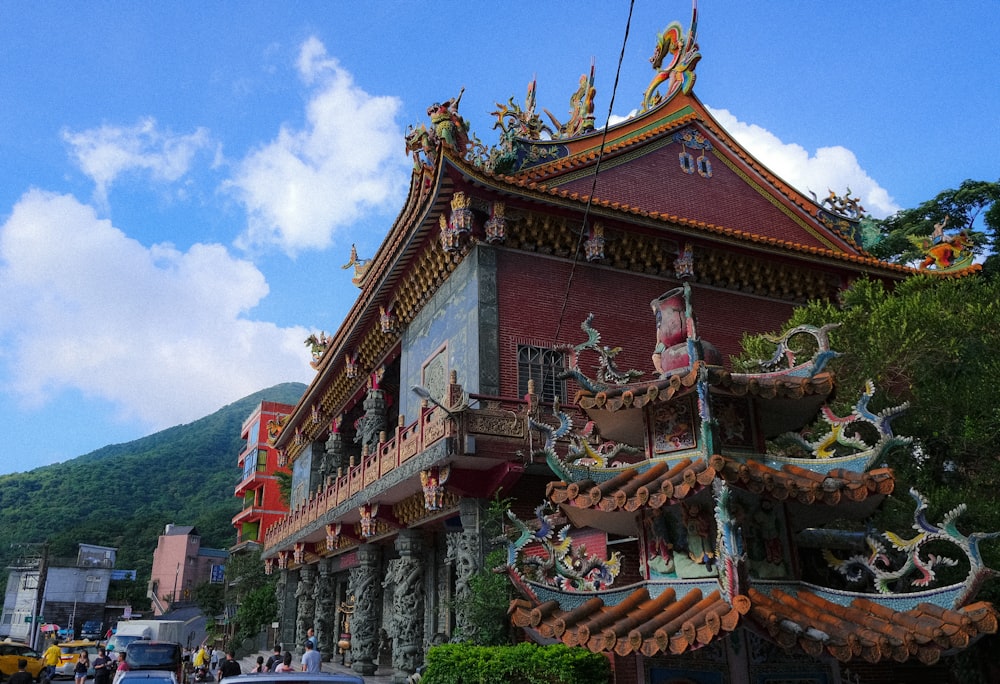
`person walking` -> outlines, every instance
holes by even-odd
[[[289,651],[285,651],[283,655],[281,663],[276,666],[274,671],[277,673],[289,672],[293,672],[294,668],[292,666],[292,656]]]
[[[55,676],[56,667],[61,663],[61,648],[54,640],[51,645],[46,649],[43,655],[43,661],[45,669],[41,677],[43,679],[53,680]]]
[[[275,646],[272,655],[267,660],[265,664],[266,670],[268,672],[274,672],[277,665],[281,663],[282,657],[280,646]]]
[[[111,679],[112,661],[107,655],[105,647],[99,647],[97,656],[93,662],[94,670],[94,684],[110,684]]]
[[[116,653],[117,660],[113,682],[113,684],[117,684],[118,682],[125,673],[132,669],[126,660],[126,655],[125,651],[120,651]]]
[[[8,678],[8,684],[33,684],[34,679],[28,671],[27,673],[27,660],[21,657],[17,662],[18,670]]]
[[[321,672],[321,658],[320,654],[314,647],[313,643],[307,640],[305,644],[305,649],[301,661],[301,668],[302,672],[317,673]]]
[[[220,666],[218,673],[218,681],[221,682],[224,678],[241,674],[242,672],[239,662],[235,660],[235,653],[232,649],[226,652],[226,658]]]
[[[90,665],[89,655],[86,650],[82,650],[79,655],[74,670],[75,684],[86,684],[86,679],[89,673]]]

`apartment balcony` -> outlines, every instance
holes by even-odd
[[[273,478],[265,472],[255,470],[248,473],[240,473],[234,492],[235,496],[241,497],[250,489],[256,489],[262,486],[266,482]]]
[[[377,450],[346,471],[330,478],[296,509],[267,529],[264,555],[269,556],[296,543],[319,542],[327,538],[326,523],[340,523],[345,530],[361,520],[360,508],[371,502],[387,508],[422,492],[420,471],[447,464],[451,470],[444,490],[460,496],[488,497],[499,487],[509,485],[520,476],[530,455],[528,402],[470,395],[469,404],[479,404],[479,408],[464,407],[452,409],[436,406],[422,407],[418,420],[408,425],[400,426],[379,445]]]

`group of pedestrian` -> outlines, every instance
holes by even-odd
[[[250,673],[275,673],[292,672],[296,669],[292,663],[293,657],[290,651],[282,651],[280,646],[275,646],[272,654],[265,661],[263,656],[258,656],[256,664]],[[318,651],[314,629],[310,628],[307,632],[307,636],[304,646],[304,651],[301,661],[300,669],[305,672],[316,673],[321,672],[321,655]]]

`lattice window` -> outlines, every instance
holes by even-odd
[[[541,402],[551,402],[558,398],[560,402],[566,402],[566,382],[557,378],[559,373],[565,370],[565,356],[563,352],[542,347],[521,344],[518,348],[518,394],[522,397],[527,393],[529,379],[534,380],[535,393],[539,395]]]

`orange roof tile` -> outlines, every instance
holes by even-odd
[[[749,617],[766,631],[780,645],[787,648],[797,645],[814,657],[826,652],[843,662],[858,658],[874,663],[889,659],[901,662],[914,658],[927,665],[935,664],[944,652],[967,647],[981,635],[997,633],[998,613],[992,605],[982,602],[952,610],[922,602],[912,609],[899,612],[863,597],[855,598],[849,606],[842,606],[806,590],[791,594],[776,588],[769,595],[750,587],[748,593],[751,603]]]
[[[541,637],[558,639],[567,645],[584,647],[594,652],[613,652],[623,656],[640,652],[648,657],[667,652],[676,655],[704,646],[718,636],[727,634],[738,626],[740,616],[750,609],[750,601],[739,596],[732,606],[723,599],[718,590],[704,597],[700,589],[694,588],[678,599],[674,589],[668,588],[652,599],[646,587],[639,587],[616,605],[605,605],[600,597],[592,597],[572,610],[564,611],[554,601],[538,604],[519,599],[512,602],[509,611],[513,625],[537,632]]]

